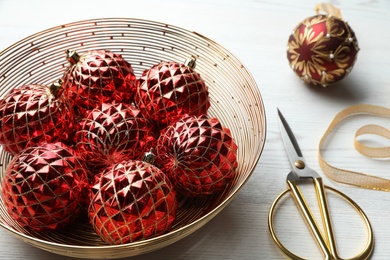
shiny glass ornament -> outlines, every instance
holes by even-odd
[[[86,113],[84,118],[77,124],[76,129],[77,129],[73,139],[75,144],[75,149],[84,159],[90,167],[96,170],[114,163],[118,163],[124,160],[137,159],[141,159],[144,153],[149,150],[156,142],[154,129],[152,123],[144,117],[140,110],[131,105],[113,102],[115,103],[104,103]]]
[[[162,62],[153,66],[149,69],[144,71],[137,83],[137,92],[134,98],[135,102],[139,108],[145,111],[145,116],[155,121],[160,125],[164,126],[175,121],[185,114],[197,115],[206,114],[210,105],[208,88],[205,82],[200,75],[194,70],[195,64],[195,58],[189,60],[187,64],[176,62]]]
[[[67,51],[67,58],[70,63],[68,68],[64,74],[63,78],[64,84],[64,94],[72,103],[76,107],[82,112],[83,111],[94,108],[101,103],[108,103],[112,101],[122,102],[126,102],[130,103],[135,92],[135,84],[136,78],[131,64],[124,59],[122,55],[106,50],[93,50],[79,54],[74,51]]]
[[[16,155],[7,167],[2,180],[2,187],[1,192],[3,201],[9,214],[20,226],[37,231],[58,230],[69,224],[77,218],[81,211],[85,201],[86,189],[89,183],[85,166],[82,160],[72,149],[61,143],[45,143],[38,146],[28,148]]]
[[[66,142],[73,132],[75,121],[74,111],[66,100],[62,97],[62,91],[61,82],[55,82],[50,86],[31,84],[23,85],[13,89],[0,100],[0,143],[3,147],[3,149],[14,155],[26,148],[44,142],[54,142],[59,141]]]
[[[300,79],[309,84],[326,86],[337,82],[344,78],[351,71],[356,60],[359,49],[357,40],[354,32],[348,24],[340,18],[329,15],[320,14],[307,18],[297,25],[288,39],[287,57],[291,67]]]
[[[161,168],[165,171],[173,183],[178,192],[187,196],[203,196],[222,191],[226,188],[235,176],[235,170],[238,166],[237,157],[237,146],[233,138],[229,129],[223,126],[217,118],[210,118],[205,115],[197,116],[186,115],[175,123],[162,130],[156,146],[157,162]]]
[[[88,209],[89,218],[92,225],[97,234],[106,242],[110,244],[123,244],[154,237],[165,233],[170,230],[175,219],[178,206],[175,192],[173,186],[162,171],[156,167],[146,162],[142,161],[130,160],[115,164],[100,173],[96,175],[90,194],[90,203]]]

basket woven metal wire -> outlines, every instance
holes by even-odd
[[[198,57],[196,69],[206,82],[209,88],[211,102],[210,115],[219,118],[222,123],[230,129],[238,145],[238,167],[236,176],[232,184],[223,192],[204,199],[180,199],[177,219],[169,233],[154,238],[122,245],[107,245],[94,233],[87,220],[83,219],[61,231],[46,233],[35,233],[20,227],[7,213],[2,200],[0,198],[0,225],[13,235],[34,246],[57,254],[81,258],[118,258],[143,254],[169,245],[187,236],[203,226],[220,212],[233,198],[246,182],[254,170],[262,152],[266,136],[266,122],[263,101],[257,85],[246,67],[231,53],[217,43],[195,32],[162,23],[138,19],[122,18],[107,18],[81,21],[58,26],[35,34],[20,41],[0,52],[0,98],[13,88],[25,84],[49,84],[61,77],[68,65],[64,52],[68,49],[82,52],[95,49],[106,49],[120,54],[131,63],[137,76],[141,75],[142,71],[161,61],[183,61],[191,55]],[[0,148],[0,180],[12,157]]]

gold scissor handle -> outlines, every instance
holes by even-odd
[[[325,229],[326,236],[324,238],[302,194],[298,185],[292,180],[286,180],[289,188],[280,194],[273,203],[270,209],[268,219],[269,229],[273,239],[282,252],[292,259],[304,259],[294,254],[283,245],[277,237],[274,228],[274,215],[276,206],[283,196],[290,192],[293,198],[317,242],[326,259],[343,259],[338,256],[329,210],[325,192],[325,188],[334,192],[342,197],[350,203],[360,215],[363,219],[366,225],[368,232],[368,242],[365,248],[362,252],[351,259],[368,259],[372,254],[374,247],[374,238],[372,228],[368,218],[361,208],[353,200],[343,193],[333,188],[323,185],[321,178],[313,178],[314,184],[316,188],[317,196],[321,214]]]

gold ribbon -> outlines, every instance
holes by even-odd
[[[315,11],[318,15],[321,11],[329,15],[331,15],[337,18],[342,19],[341,13],[340,9],[339,9],[334,6],[330,4],[324,3],[320,3],[315,7]]]
[[[350,116],[364,114],[383,117],[390,117],[390,109],[384,107],[365,104],[361,104],[348,107],[337,114],[321,139],[319,145],[319,164],[323,171],[327,176],[335,181],[364,188],[385,191],[390,191],[390,180],[376,176],[353,171],[338,168],[331,165],[324,160],[322,153],[324,143],[329,133],[343,120]],[[390,139],[390,130],[378,125],[365,125],[357,130],[354,139],[354,146],[363,155],[374,158],[390,158],[390,147],[371,147],[364,144],[358,140],[358,137],[363,135],[370,134],[377,135],[385,138]]]

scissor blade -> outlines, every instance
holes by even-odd
[[[303,157],[302,153],[300,149],[296,139],[291,129],[286,120],[282,114],[278,108],[279,121],[281,126],[280,129],[283,141],[284,144],[292,165],[294,161],[300,157]]]

